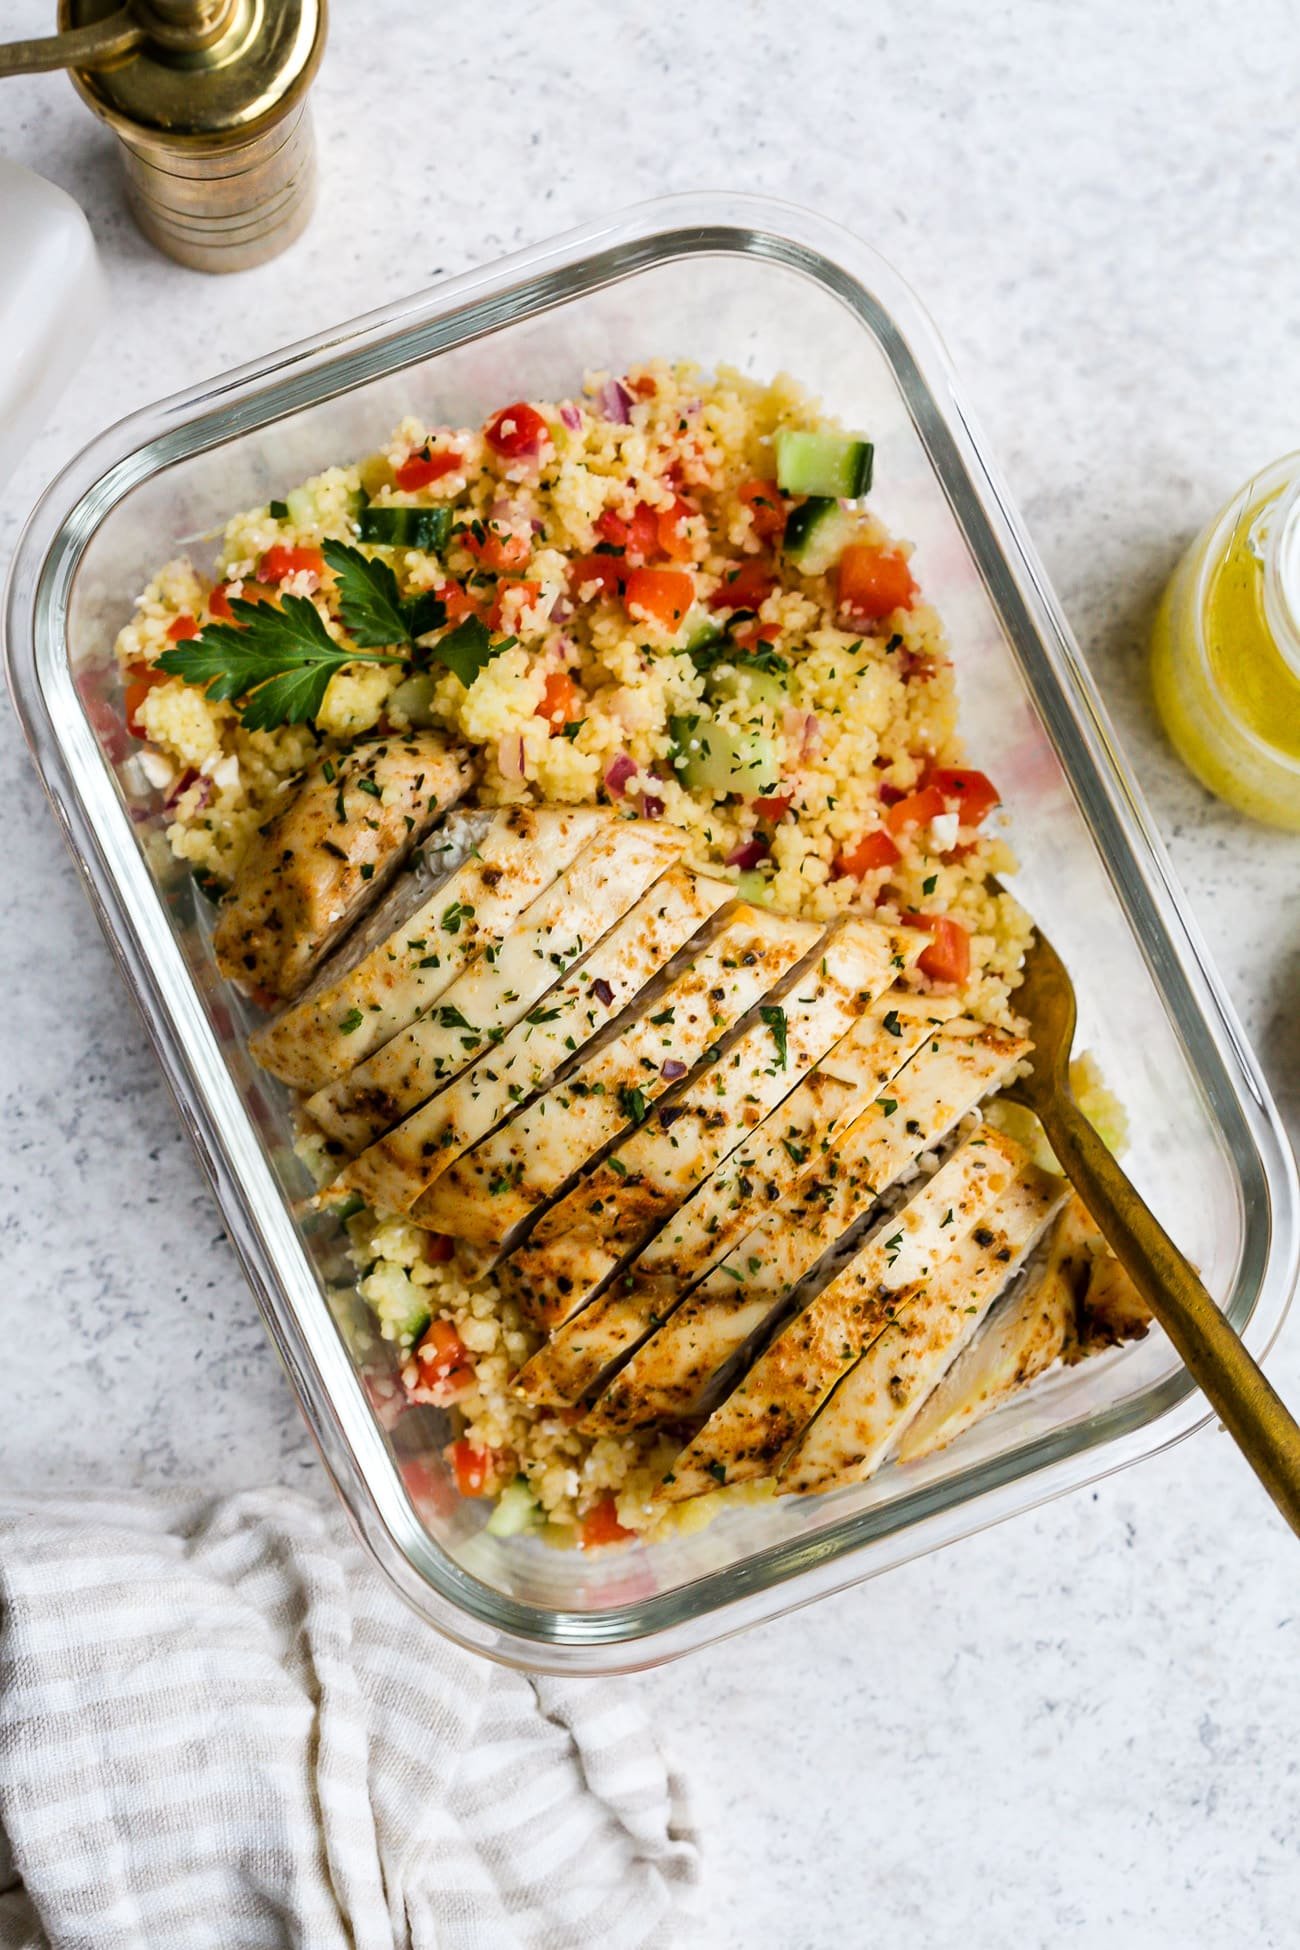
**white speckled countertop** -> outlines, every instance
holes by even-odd
[[[1146,698],[1144,636],[1154,597],[1187,538],[1253,467],[1300,442],[1300,350],[1294,245],[1281,213],[1300,187],[1300,34],[1291,0],[1083,0],[1078,6],[832,3],[528,0],[447,20],[419,0],[342,0],[318,94],[324,201],[312,231],[288,258],[237,280],[210,282],[156,258],[126,217],[108,140],[59,77],[0,83],[0,149],[69,189],[87,209],[112,278],[113,316],[39,443],[0,498],[0,561],[38,488],[104,422],[167,391],[618,204],[676,187],[755,187],[819,208],[869,237],[915,285],[938,320],[1167,837],[1189,898],[1294,1131],[1300,1112],[1298,842],[1242,823],[1195,788],[1163,746]],[[1206,1432],[1158,1460],[793,1618],[637,1682],[694,1782],[712,1858],[711,1950],[1104,1946],[1106,1950],[1265,1950],[1295,1943],[1300,1847],[1296,1690],[1300,1605],[1297,1549],[1226,1439]],[[0,1468],[8,1483],[321,1482],[318,1465],[8,715],[0,721],[0,777],[8,810],[0,975],[0,1209],[7,1335]],[[1300,1323],[1273,1354],[1272,1375],[1300,1399]],[[51,6],[16,0],[4,31],[45,32]]]

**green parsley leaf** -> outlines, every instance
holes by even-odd
[[[901,1024],[896,1010],[891,1009],[884,1016],[882,1025],[886,1032],[897,1038],[901,1038],[902,1034]]]
[[[363,1013],[359,1008],[353,1007],[341,1018],[339,1025],[340,1031],[345,1034],[352,1034],[363,1022]]]
[[[727,1480],[727,1471],[725,1463],[718,1461],[712,1461],[707,1464],[708,1473],[721,1484],[725,1484]]]
[[[788,1065],[788,1036],[786,1012],[781,1006],[769,1005],[760,1008],[760,1017],[771,1031],[776,1048],[779,1066],[784,1070]]]
[[[640,1087],[623,1085],[619,1087],[618,1098],[620,1107],[629,1122],[640,1125],[644,1121],[648,1113],[648,1102]]]
[[[267,730],[283,725],[310,721],[318,714],[329,682],[338,670],[353,662],[395,663],[403,660],[338,645],[330,636],[315,605],[305,597],[285,594],[277,605],[231,599],[233,623],[209,623],[197,637],[161,654],[157,667],[203,689],[210,701],[243,701],[239,719],[245,728]]]
[[[931,874],[924,879],[922,885],[924,895],[928,896],[934,893],[937,886],[937,874]]]
[[[460,624],[428,649],[428,656],[453,673],[468,689],[483,668],[497,656],[514,645],[516,638],[509,637],[493,642],[486,626],[477,616],[466,616]]]
[[[411,638],[394,572],[385,561],[368,559],[355,547],[327,538],[322,544],[322,552],[336,579],[339,617],[359,646],[370,648],[409,645]]]
[[[884,1116],[887,1117],[892,1116],[897,1110],[899,1101],[886,1097],[878,1100]]]

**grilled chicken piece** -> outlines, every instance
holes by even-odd
[[[1126,1340],[1144,1338],[1152,1317],[1135,1286],[1097,1228],[1078,1196],[1072,1198],[1062,1215],[1052,1242],[1051,1270],[1066,1282],[1073,1299],[1071,1331],[1062,1354],[1068,1365]]]
[[[580,1050],[610,1026],[646,984],[734,894],[733,885],[672,867],[566,979],[549,992],[544,1002],[435,1097],[366,1150],[346,1168],[329,1192],[358,1191],[371,1203],[408,1214],[418,1224],[426,1223],[422,1195],[460,1156],[515,1109],[531,1100]],[[427,1221],[437,1229],[437,1212]]]
[[[811,923],[774,917],[745,902],[726,912],[721,927],[680,973],[643,1000],[636,1019],[577,1069],[460,1159],[420,1202],[420,1221],[482,1246],[500,1246],[589,1159],[613,1140],[682,1074],[690,1070],[705,1050],[815,947],[823,931]]]
[[[957,1011],[955,1002],[894,989],[872,1003],[862,1018],[755,1133],[730,1156],[645,1248],[619,1283],[620,1295],[636,1307],[643,1320],[664,1323],[613,1381],[580,1425],[589,1433],[629,1429],[682,1413],[684,1406],[673,1390],[680,1350],[667,1323],[674,1307],[769,1214],[775,1226],[795,1199],[800,1180],[822,1167],[856,1121],[927,1038]],[[729,1276],[728,1291],[737,1295],[742,1288]]]
[[[597,809],[536,809],[520,805],[501,812],[455,815],[418,851],[411,871],[401,876],[375,912],[353,932],[298,1001],[252,1038],[251,1051],[261,1066],[295,1089],[312,1092],[343,1076],[428,1009],[483,946],[500,941],[520,911],[559,874],[608,819]]]
[[[396,1036],[342,1080],[313,1095],[306,1110],[324,1132],[354,1155],[424,1102],[542,999],[549,988],[586,954],[685,848],[685,834],[666,824],[611,819],[581,851],[562,875],[528,906],[499,947],[477,957],[424,1016]]]
[[[889,1322],[841,1381],[783,1464],[777,1482],[778,1494],[821,1492],[869,1477],[895,1445],[945,1369],[969,1343],[984,1316],[1052,1220],[1068,1191],[1064,1180],[1037,1167],[1022,1153],[1021,1169],[1001,1196],[982,1206],[974,1229],[906,1288],[893,1294]]]
[[[791,1195],[753,1227],[642,1347],[592,1412],[626,1427],[693,1417],[715,1400],[720,1378],[749,1342],[781,1310],[795,1290],[920,1153],[939,1143],[970,1109],[1005,1080],[1029,1048],[1024,1040],[964,1019],[931,1033],[827,1155],[801,1176]]]
[[[212,942],[221,974],[247,988],[260,988],[286,1000],[299,994],[324,956],[380,894],[414,846],[464,793],[473,773],[465,755],[435,733],[421,732],[358,743],[343,759],[314,762],[286,804],[259,829],[224,900]]]
[[[614,1360],[627,1353],[654,1323],[622,1282],[584,1305],[621,1262],[798,1086],[800,1080],[846,1033],[895,972],[899,937],[871,922],[850,920],[831,931],[817,963],[794,977],[710,1067],[703,1068],[543,1216],[527,1244],[499,1271],[506,1292],[528,1295],[532,1309],[548,1302],[548,1316],[568,1319],[516,1378],[518,1393],[536,1401],[565,1404],[578,1400]]]
[[[1006,1192],[1026,1161],[1022,1148],[988,1124],[982,1124],[901,1210],[884,1220],[852,1260],[783,1327],[741,1381],[675,1461],[659,1493],[669,1501],[686,1500],[718,1485],[771,1475],[836,1384],[894,1316],[904,1289],[925,1278],[932,1267],[979,1224],[983,1211]]]
[[[945,1447],[1011,1395],[1052,1366],[1061,1353],[1073,1325],[1073,1297],[1064,1278],[1049,1268],[1040,1279],[1026,1279],[991,1311],[972,1340],[942,1376],[902,1435],[895,1457],[901,1463],[916,1461]]]

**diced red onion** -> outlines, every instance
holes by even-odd
[[[625,425],[631,423],[631,396],[618,380],[609,380],[600,389],[597,395],[597,404],[603,416],[611,422]]]
[[[599,978],[591,983],[590,992],[602,1005],[607,1007],[613,1002],[614,992],[609,982],[604,978]]]
[[[171,808],[200,775],[191,769],[180,773],[165,792],[163,803],[166,808]],[[197,804],[201,806],[206,805],[211,795],[211,780],[204,777],[202,784],[202,791]]]
[[[664,809],[664,801],[653,792],[644,791],[640,796],[638,816],[643,818],[654,819],[661,817]]]
[[[555,599],[550,612],[550,620],[561,625],[571,619],[573,612],[573,605],[562,595]]]
[[[560,405],[559,413],[562,422],[569,430],[579,430],[581,426],[581,413],[577,406],[570,402],[565,402]]]
[[[509,780],[522,780],[525,774],[525,747],[522,735],[514,735],[502,741],[498,749],[498,767],[503,777]]]
[[[615,797],[623,796],[628,783],[637,773],[637,765],[627,753],[620,753],[611,762],[605,774],[605,784],[608,791]]]
[[[783,733],[789,745],[797,747],[798,758],[805,759],[816,753],[821,741],[821,729],[819,721],[815,714],[788,706],[783,715]]]
[[[887,782],[883,782],[879,788],[879,797],[884,806],[892,806],[900,802],[906,795],[901,789]]]
[[[152,816],[149,809],[136,805],[131,805],[129,809],[131,821],[136,824],[144,824],[149,822]]]
[[[542,519],[538,517],[533,517],[530,523],[531,533],[538,534],[544,532],[545,525]]]
[[[668,1059],[661,1066],[661,1076],[667,1081],[674,1081],[686,1075],[688,1068],[686,1063],[677,1059]]]
[[[734,848],[726,857],[725,863],[746,870],[752,869],[768,857],[769,847],[766,841],[756,836]]]

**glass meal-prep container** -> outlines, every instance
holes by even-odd
[[[292,1147],[288,1096],[246,1053],[256,1013],[218,977],[208,944],[210,911],[166,846],[164,824],[125,731],[112,642],[156,565],[179,552],[208,567],[223,522],[328,466],[375,449],[406,413],[473,424],[509,398],[562,396],[584,373],[659,356],[795,375],[847,424],[868,430],[877,448],[875,507],[894,533],[915,542],[917,576],[951,636],[970,761],[998,777],[1020,866],[1014,889],[1066,959],[1080,996],[1080,1034],[1129,1114],[1128,1171],[1254,1352],[1262,1355],[1281,1323],[1297,1270],[1296,1170],[1270,1098],[1207,958],[1067,626],[963,401],[935,328],[903,282],[871,248],[832,224],[786,206],[725,194],[658,200],[456,279],[136,415],[99,437],[54,483],[28,522],[10,575],[5,624],[12,690],[48,794],[155,1047],[323,1459],[369,1551],[416,1612],[454,1640],[517,1667],[582,1673],[646,1667],[856,1582],[1159,1450],[1210,1416],[1161,1333],[1040,1379],[939,1454],[827,1495],[726,1506],[708,1527],[615,1551],[556,1551],[534,1536],[492,1536],[483,1504],[458,1499],[441,1452],[449,1432],[440,1410],[400,1410],[394,1351],[368,1322],[336,1219],[296,1220],[292,1207],[311,1187]]]

